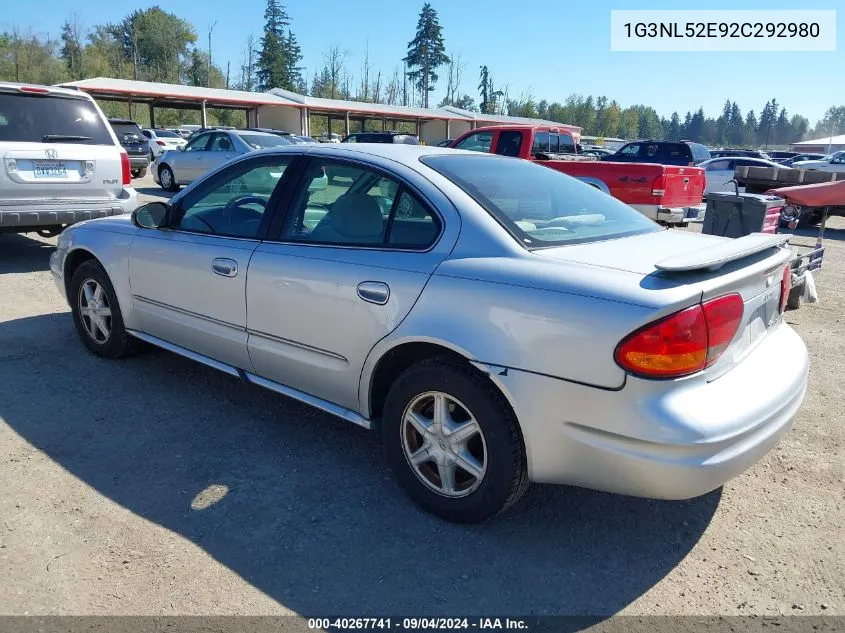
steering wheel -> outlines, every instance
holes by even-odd
[[[228,210],[248,204],[258,204],[265,209],[270,199],[265,197],[251,194],[244,195],[238,196],[228,201],[224,208],[224,209]]]

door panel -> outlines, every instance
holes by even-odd
[[[283,242],[265,242],[257,248],[250,263],[246,293],[249,356],[258,375],[357,411],[360,374],[368,354],[377,342],[395,329],[409,312],[435,269],[449,251],[451,243],[437,238],[446,228],[441,217],[428,207],[398,179],[364,166],[343,161],[316,159],[309,163],[281,230]]]
[[[149,230],[141,233],[133,242],[130,259],[130,278],[135,312],[140,329],[147,333],[240,368],[250,368],[246,349],[246,308],[244,300],[248,260],[259,242],[185,233],[168,230]],[[212,267],[215,260],[222,258],[236,262],[238,273],[231,276],[216,274]]]
[[[283,185],[285,172],[294,157],[263,156],[233,165],[199,187],[186,193],[171,210],[168,228],[143,231],[134,239],[130,254],[130,280],[137,323],[141,331],[242,369],[251,369],[247,347],[246,318],[246,281],[250,258],[265,232],[275,203],[274,193]]]
[[[263,243],[256,251],[250,263],[246,293],[248,309],[249,353],[255,372],[262,376],[354,410],[358,409],[358,386],[363,363],[375,343],[395,329],[410,310],[442,256],[434,253],[406,253],[286,244]],[[389,295],[384,304],[373,302],[366,292],[369,286],[363,286],[364,298],[359,293],[359,285],[370,282],[387,286]]]

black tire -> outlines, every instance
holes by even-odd
[[[135,178],[143,178],[146,174],[147,172],[147,168],[142,168],[140,169],[134,170],[132,173],[132,177]]]
[[[81,341],[90,352],[98,356],[111,359],[121,358],[129,355],[137,350],[139,346],[139,341],[127,333],[123,325],[122,315],[114,289],[106,272],[98,261],[92,259],[84,262],[74,271],[69,287],[69,301],[71,305],[73,320]],[[101,286],[105,294],[111,314],[110,319],[110,334],[103,340],[95,340],[88,332],[81,313],[80,298],[83,285],[92,280]]]
[[[175,177],[172,170],[169,166],[165,164],[159,168],[159,181],[163,189],[170,191],[175,192],[179,190],[179,186],[176,182]],[[162,181],[162,175],[164,172],[168,172],[170,185],[169,186],[165,186]]]
[[[489,380],[471,367],[445,357],[431,359],[415,364],[402,373],[391,387],[384,405],[381,427],[387,460],[399,483],[413,501],[427,511],[445,520],[458,523],[473,523],[482,521],[507,509],[523,495],[529,484],[524,446],[517,421],[507,401]],[[477,421],[482,431],[486,450],[486,469],[476,489],[462,497],[449,497],[437,492],[423,482],[406,457],[403,445],[403,417],[408,406],[419,396],[430,391],[439,391],[459,400]]]

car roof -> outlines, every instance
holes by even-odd
[[[135,125],[139,127],[137,123],[130,119],[126,119],[114,117],[108,119],[109,123],[129,125]]]
[[[34,83],[0,81],[0,90],[6,89],[35,88],[47,90],[51,94],[80,98],[93,101],[93,98],[87,93],[77,89],[69,88],[62,88],[54,86],[45,85]]]
[[[231,129],[227,130],[216,130],[218,131],[234,133],[241,136],[276,137],[279,135],[273,133],[253,130],[246,130]]]

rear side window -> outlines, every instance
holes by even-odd
[[[334,161],[314,161],[309,166],[304,177],[305,186],[285,221],[282,240],[333,245],[425,249],[435,241],[440,231],[440,221],[404,186],[392,178],[357,165]]]
[[[707,160],[711,157],[709,150],[703,145],[696,143],[690,143],[689,146],[691,150],[694,162],[698,163]]]
[[[510,161],[498,157],[463,155],[424,156],[421,161],[447,178],[462,189],[489,213],[525,247],[531,248],[597,241],[659,230],[658,226],[631,207],[592,187],[557,171],[526,161]]]
[[[575,150],[575,145],[573,139],[570,135],[562,133],[558,135],[558,151],[561,153],[573,153]]]
[[[114,142],[102,117],[91,102],[86,99],[48,95],[37,95],[0,92],[0,141],[23,142],[69,142],[96,145],[114,145]]]
[[[693,161],[692,151],[688,145],[684,143],[667,143],[665,146],[665,154],[664,158],[668,164],[685,165]]]
[[[532,148],[532,155],[535,155],[539,153],[547,153],[551,151],[550,144],[550,136],[548,132],[535,132]]]

